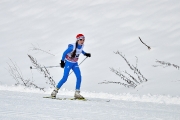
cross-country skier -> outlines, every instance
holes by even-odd
[[[75,42],[77,43],[69,44],[67,49],[64,52],[62,56],[61,62],[60,65],[63,69],[64,67],[64,74],[62,78],[59,82],[56,87],[51,94],[51,97],[56,97],[57,94],[59,89],[60,89],[62,85],[66,82],[69,75],[69,73],[71,69],[73,70],[75,74],[77,79],[76,84],[76,88],[74,96],[77,99],[83,99],[85,98],[81,95],[80,94],[81,78],[81,73],[77,62],[80,54],[82,53],[83,54],[88,57],[91,57],[91,54],[89,53],[84,52],[83,50],[85,38],[83,34],[78,34],[76,37],[77,41]]]

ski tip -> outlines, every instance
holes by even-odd
[[[89,99],[84,98],[80,99],[76,98],[73,98],[73,100],[78,100],[87,101]]]
[[[49,96],[46,96],[42,98],[49,98],[56,99],[56,97]]]

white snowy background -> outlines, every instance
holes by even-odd
[[[165,61],[180,66],[180,56],[179,52],[180,50],[180,1],[176,0],[163,0],[159,1],[155,0],[98,0],[94,1],[90,0],[83,1],[77,0],[65,0],[67,1],[58,0],[0,0],[0,66],[0,117],[2,120],[21,119],[71,119],[94,120],[98,119],[127,120],[137,119],[158,120],[180,120],[180,70],[173,67],[152,67],[157,64],[155,59]],[[78,33],[82,33],[86,36],[84,51],[92,53],[92,57],[85,60],[80,66],[82,77],[81,91],[83,95],[92,100],[87,102],[79,101],[58,101],[41,98],[44,96],[48,96],[52,91],[46,83],[44,76],[37,71],[28,69],[32,66],[27,54],[32,55],[41,65],[50,66],[55,66],[59,65],[62,55],[68,44],[76,41],[75,37]],[[138,67],[143,75],[149,80],[134,89],[127,88],[117,84],[97,84],[105,80],[112,81],[123,81],[116,75],[110,71],[109,66],[124,71],[132,72],[124,60],[119,56],[113,53],[119,50],[131,64],[136,64],[136,56],[138,59]],[[22,73],[24,78],[33,78],[35,84],[47,88],[45,93],[35,89],[25,89],[21,86],[15,87],[15,80],[10,76],[7,65],[11,63],[10,59],[17,64]],[[73,97],[76,79],[73,73],[59,92],[58,96],[66,96]],[[63,69],[59,68],[48,69],[56,82],[60,80],[63,74]],[[32,50],[33,45],[54,55],[51,55],[41,51]],[[148,45],[153,49],[149,50],[140,42],[139,37]],[[85,58],[82,54],[79,61],[81,61]]]

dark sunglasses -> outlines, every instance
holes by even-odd
[[[80,39],[80,41],[86,41],[84,39]]]

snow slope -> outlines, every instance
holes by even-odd
[[[76,101],[66,100],[57,100],[42,98],[44,96],[48,96],[49,94],[48,92],[44,93],[34,89],[26,89],[22,91],[22,87],[12,87],[12,91],[6,86],[0,86],[0,119],[5,120],[10,120],[14,119],[23,120],[25,119],[30,120],[34,119],[35,120],[50,120],[48,119],[55,120],[120,120],[118,119],[125,120],[145,120],[143,119],[150,120],[180,120],[180,98],[177,98],[167,97],[160,100],[158,96],[154,97],[150,96],[143,96],[142,99],[139,99],[138,96],[126,95],[113,95],[103,93],[99,93],[83,92],[83,94],[91,101],[80,101],[74,100]],[[62,89],[59,93],[58,97],[67,97],[71,98],[73,92],[68,90],[62,91]],[[162,102],[161,100],[165,100],[167,101]]]

